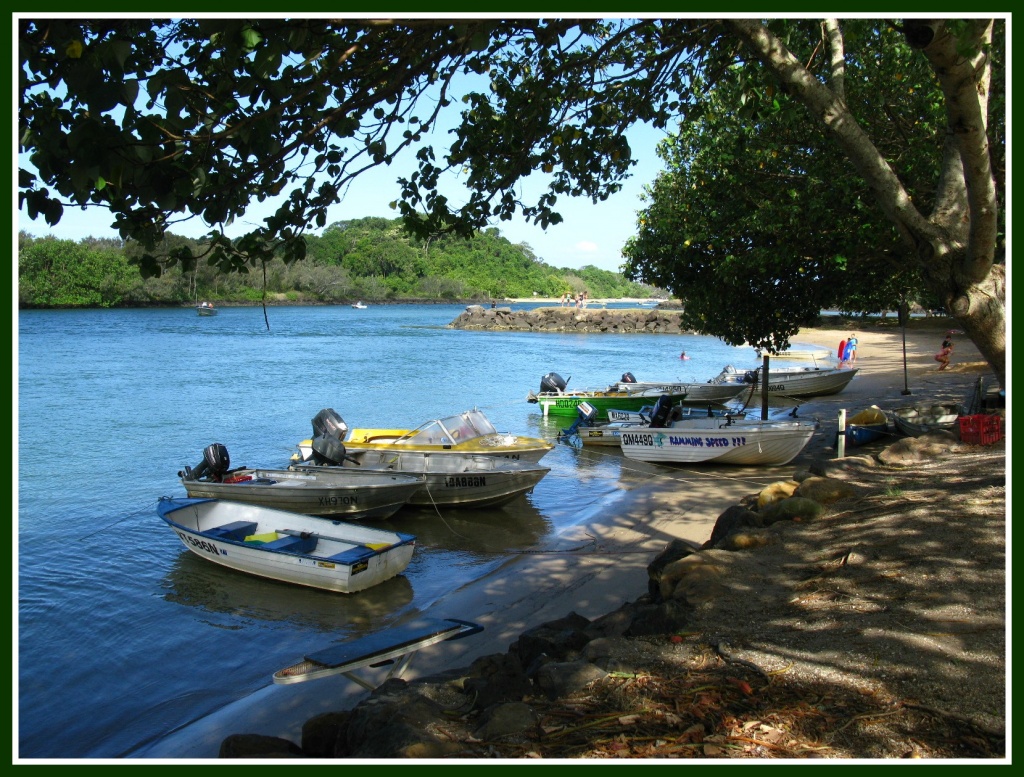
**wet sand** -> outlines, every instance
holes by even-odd
[[[681,539],[700,544],[707,540],[719,515],[732,504],[772,482],[788,478],[816,457],[836,455],[830,446],[840,409],[852,414],[874,403],[883,409],[924,401],[966,400],[981,375],[991,380],[991,372],[973,345],[959,336],[950,369],[939,373],[932,358],[951,322],[944,319],[913,320],[906,333],[906,370],[903,331],[892,322],[861,329],[810,329],[800,332],[793,341],[834,349],[854,331],[859,340],[856,376],[841,394],[810,399],[800,410],[801,417],[818,417],[823,427],[797,459],[784,467],[663,468],[664,474],[625,495],[600,514],[567,530],[542,551],[514,556],[492,574],[443,597],[426,614],[472,620],[484,626],[482,634],[428,648],[416,656],[404,676],[407,680],[468,664],[480,656],[504,652],[524,630],[575,611],[591,620],[647,593],[647,564],[672,540]],[[128,757],[149,759],[216,759],[222,740],[230,734],[251,733],[279,736],[300,743],[302,725],[316,714],[353,707],[368,692],[341,676],[287,686],[271,685],[270,674],[282,666],[267,666],[267,686]]]

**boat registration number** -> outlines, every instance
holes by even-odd
[[[318,498],[319,506],[358,505],[358,499],[353,496],[322,496]]]
[[[176,532],[182,541],[188,546],[216,555],[221,555],[220,549],[210,541],[204,540],[176,530]]]
[[[473,488],[486,486],[486,478],[483,476],[458,476],[454,477],[446,477],[444,483],[445,488]]]
[[[622,445],[635,445],[653,447],[665,447],[666,441],[669,446],[698,448],[739,447],[746,445],[745,437],[712,437],[669,435],[661,433],[655,434],[631,433],[623,432],[621,436]]]

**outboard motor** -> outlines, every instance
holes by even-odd
[[[586,402],[581,402],[577,407],[578,419],[567,429],[559,431],[558,440],[569,440],[578,433],[579,428],[590,426],[598,414],[598,409]]]
[[[596,418],[598,412],[597,408],[586,402],[581,402],[577,407],[577,412],[579,419],[579,425],[590,425],[592,421]]]
[[[635,376],[630,372],[625,372],[622,376],[620,382],[623,383],[637,383]]]
[[[340,415],[330,408],[325,408],[318,412],[312,420],[313,438],[324,436],[335,438],[340,441],[344,439],[349,428]]]
[[[209,475],[213,480],[219,481],[230,468],[230,458],[226,447],[219,443],[214,443],[207,446],[204,450],[204,460],[193,469],[186,466],[183,473],[179,472],[179,476],[192,480],[199,480]]]
[[[562,379],[562,377],[556,373],[551,372],[542,377],[540,385],[540,393],[561,393],[567,387],[567,381]]]
[[[667,426],[672,412],[671,399],[669,395],[661,395],[655,403],[651,418],[650,426],[653,428],[663,428]]]
[[[312,461],[318,465],[341,465],[346,457],[346,449],[340,439],[325,434],[314,437],[312,441]]]

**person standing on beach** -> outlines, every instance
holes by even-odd
[[[857,350],[858,340],[855,334],[851,334],[847,341],[846,350],[846,356],[845,360],[852,364],[856,362],[857,356]]]
[[[952,339],[953,331],[948,331],[944,339],[940,351],[933,357],[941,364],[938,368],[939,371],[945,370],[949,365],[950,360],[954,344]]]

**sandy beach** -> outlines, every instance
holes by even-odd
[[[784,467],[667,469],[665,476],[625,494],[600,515],[573,527],[542,552],[513,556],[497,572],[440,600],[428,615],[469,619],[485,626],[482,634],[426,650],[417,655],[404,677],[409,680],[467,664],[478,657],[503,652],[526,629],[574,612],[593,620],[647,593],[647,565],[674,538],[700,544],[708,539],[719,515],[730,506],[774,481],[784,480],[816,457],[835,456],[830,447],[840,409],[851,413],[873,404],[885,409],[923,401],[967,400],[981,376],[992,382],[992,373],[972,343],[959,336],[949,370],[939,372],[933,357],[946,331],[956,326],[946,319],[917,319],[912,321],[905,333],[893,320],[847,329],[848,321],[837,322],[836,328],[804,329],[793,341],[833,349],[853,332],[859,340],[856,377],[841,394],[813,399],[801,411],[802,417],[818,417],[823,427],[800,457]],[[268,667],[268,686],[168,736],[130,758],[157,759],[216,759],[222,740],[232,733],[259,733],[300,741],[303,722],[320,713],[352,707],[367,693],[341,676],[283,687],[270,684],[270,672],[281,667]]]

